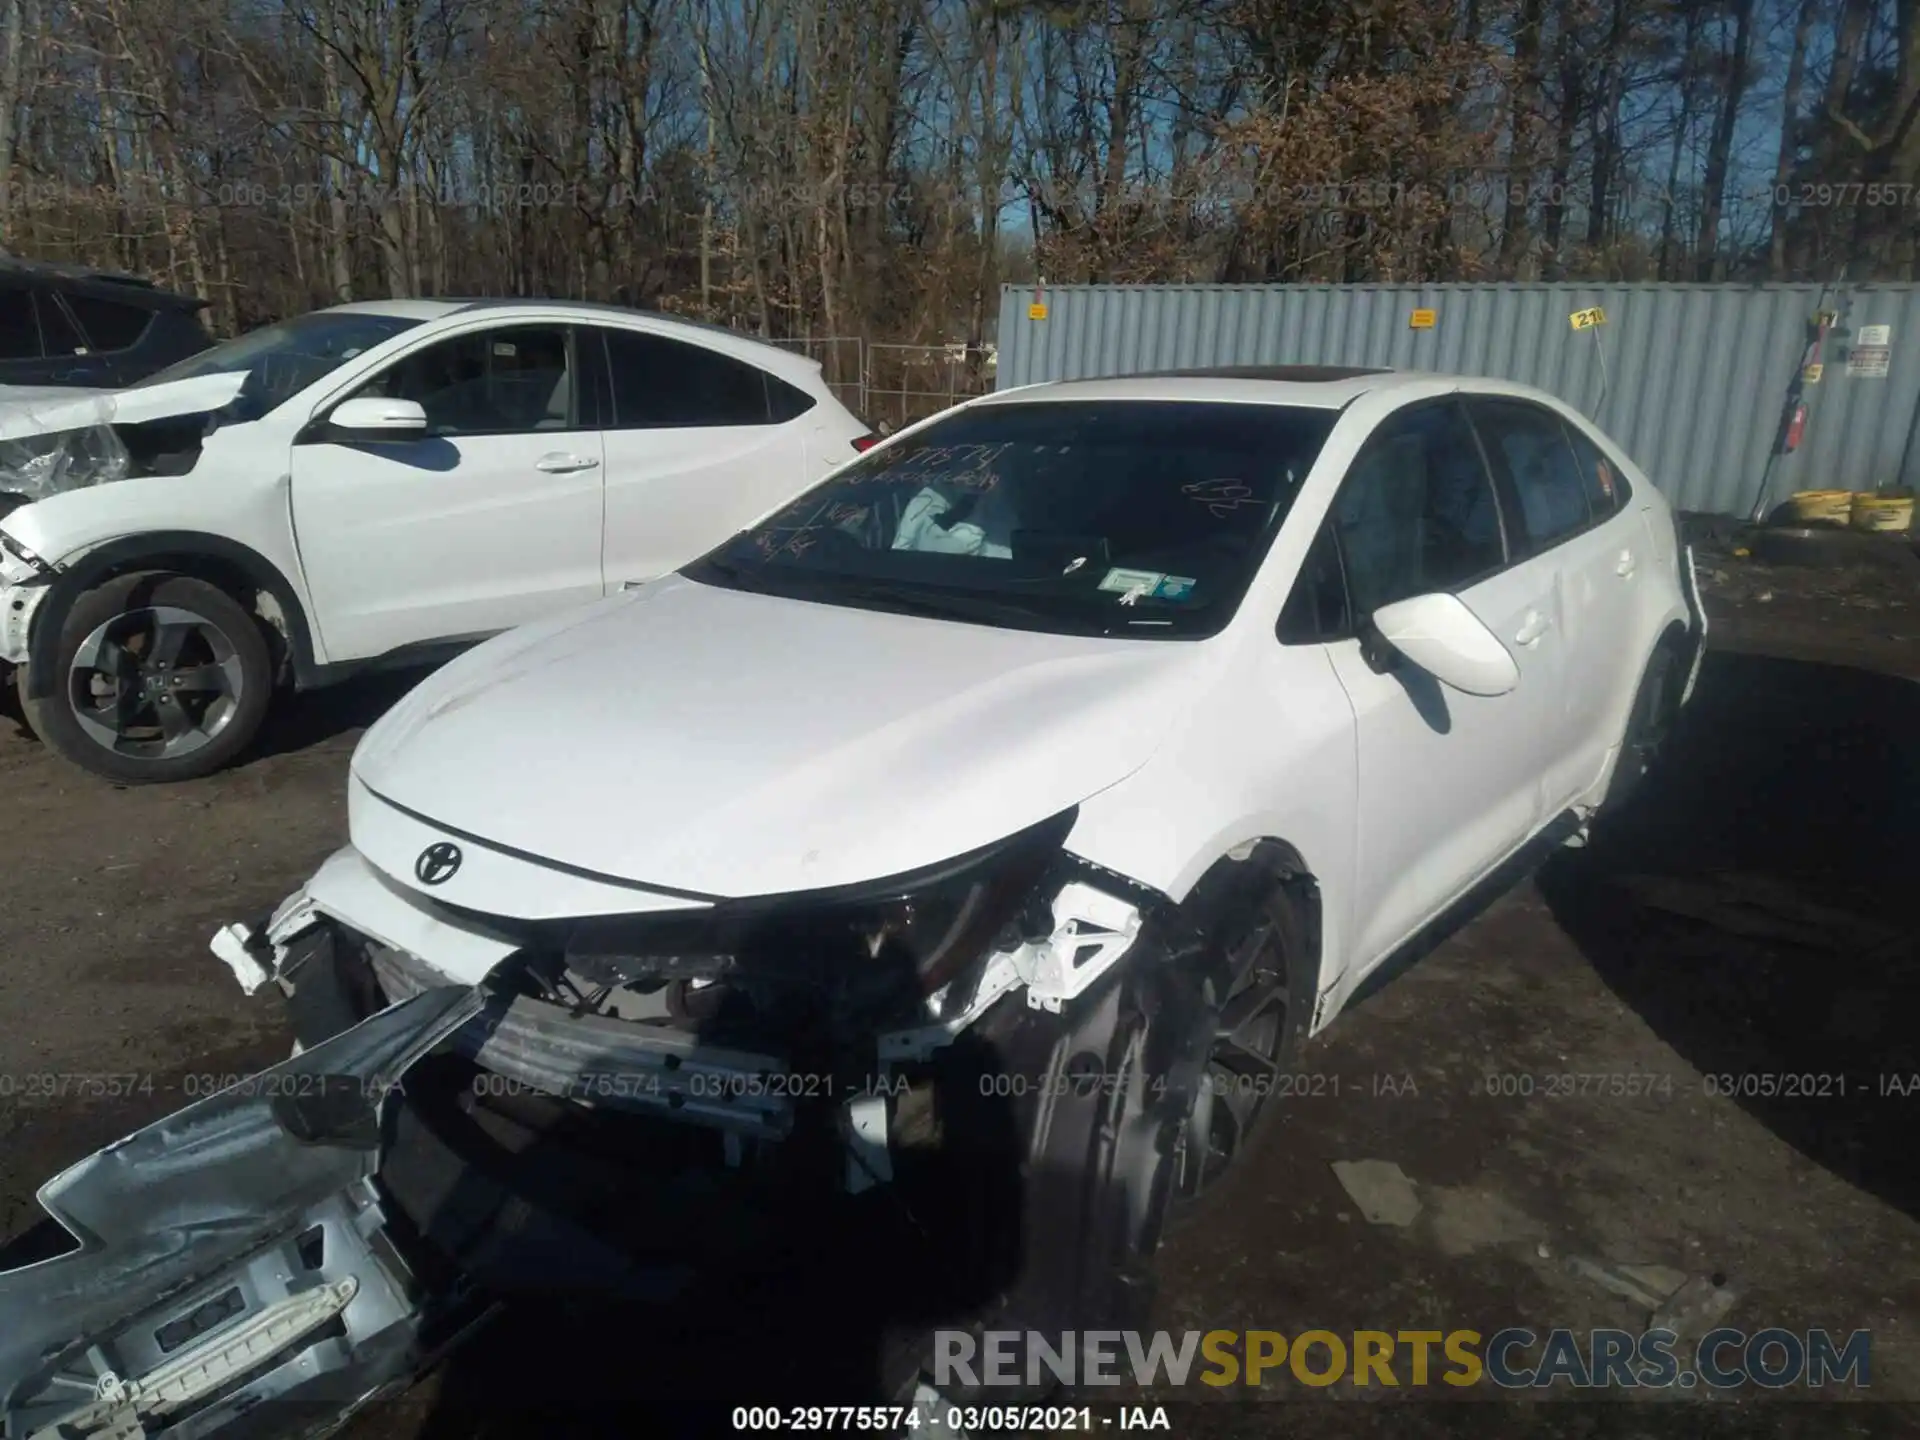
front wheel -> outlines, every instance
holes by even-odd
[[[1213,1028],[1204,1043],[1206,1060],[1173,1154],[1175,1219],[1184,1219],[1249,1149],[1287,1078],[1287,1068],[1298,1054],[1303,1028],[1297,1006],[1302,939],[1299,915],[1284,885],[1271,875],[1233,868],[1196,893],[1189,905],[1197,910],[1215,966],[1217,992],[1207,1010]]]
[[[80,597],[66,616],[55,652],[55,672],[46,696],[30,697],[24,668],[19,677],[22,706],[31,727],[49,747],[83,768],[121,784],[163,783],[200,777],[224,767],[250,742],[264,717],[272,686],[271,656],[259,622],[226,592],[204,581],[179,575],[141,574],[118,578]]]

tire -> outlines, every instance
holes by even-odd
[[[1208,1012],[1214,1030],[1206,1039],[1204,1082],[1197,1088],[1175,1149],[1169,1220],[1177,1225],[1186,1221],[1267,1129],[1283,1079],[1301,1049],[1309,999],[1295,1004],[1296,993],[1307,990],[1302,920],[1283,879],[1264,863],[1253,860],[1217,870],[1187,902],[1199,922],[1212,968]]]
[[[1622,738],[1620,755],[1608,787],[1603,811],[1617,811],[1637,791],[1658,760],[1678,711],[1679,689],[1685,682],[1677,647],[1663,640],[1656,648],[1641,679]]]
[[[41,699],[28,696],[25,668],[18,674],[22,708],[32,729],[49,747],[82,768],[120,784],[166,783],[202,777],[226,766],[253,740],[270,702],[273,679],[271,656],[260,622],[226,592],[204,581],[179,575],[148,573],[119,577],[81,596],[63,620],[50,693]]]

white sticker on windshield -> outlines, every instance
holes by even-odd
[[[1110,569],[1097,587],[1101,591],[1146,593],[1151,591],[1166,578],[1165,573],[1116,567]]]

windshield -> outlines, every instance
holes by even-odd
[[[355,356],[419,324],[418,320],[382,314],[321,312],[262,327],[173,364],[138,383],[147,386],[217,374],[249,372],[248,379],[226,413],[229,420],[252,420],[260,417]]]
[[[1216,633],[1231,617],[1332,426],[1334,410],[1254,404],[1160,401],[1052,401],[986,405],[966,410],[856,462],[683,572],[699,581],[829,602],[1068,633],[1187,638]]]

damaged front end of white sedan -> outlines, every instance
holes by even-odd
[[[293,1430],[344,1417],[415,1374],[486,1311],[451,1289],[431,1293],[388,1236],[387,1204],[375,1183],[384,1117],[411,1064],[482,1010],[483,997],[470,987],[440,987],[378,1014],[330,1041],[154,1124],[75,1165],[43,1186],[38,1199],[49,1217],[0,1251],[0,1344],[0,1435],[50,1440],[206,1435],[244,1424]]]
[[[239,1422],[274,1435],[347,1414],[414,1377],[504,1300],[572,1291],[671,1303],[697,1284],[755,1270],[835,1210],[929,1291],[955,1298],[942,1324],[1048,1333],[1138,1322],[1216,1017],[1191,979],[1209,964],[1201,939],[1161,897],[1066,852],[1071,810],[958,860],[868,886],[646,914],[511,923],[434,903],[344,848],[264,924],[227,926],[213,946],[245,988],[283,991],[303,1048],[285,1064],[132,1137],[48,1183],[41,1202],[81,1249],[0,1277],[0,1435],[41,1437],[207,1435]],[[886,1400],[924,1403],[928,1332],[890,1359]],[[418,861],[427,879],[475,847],[437,841]]]

